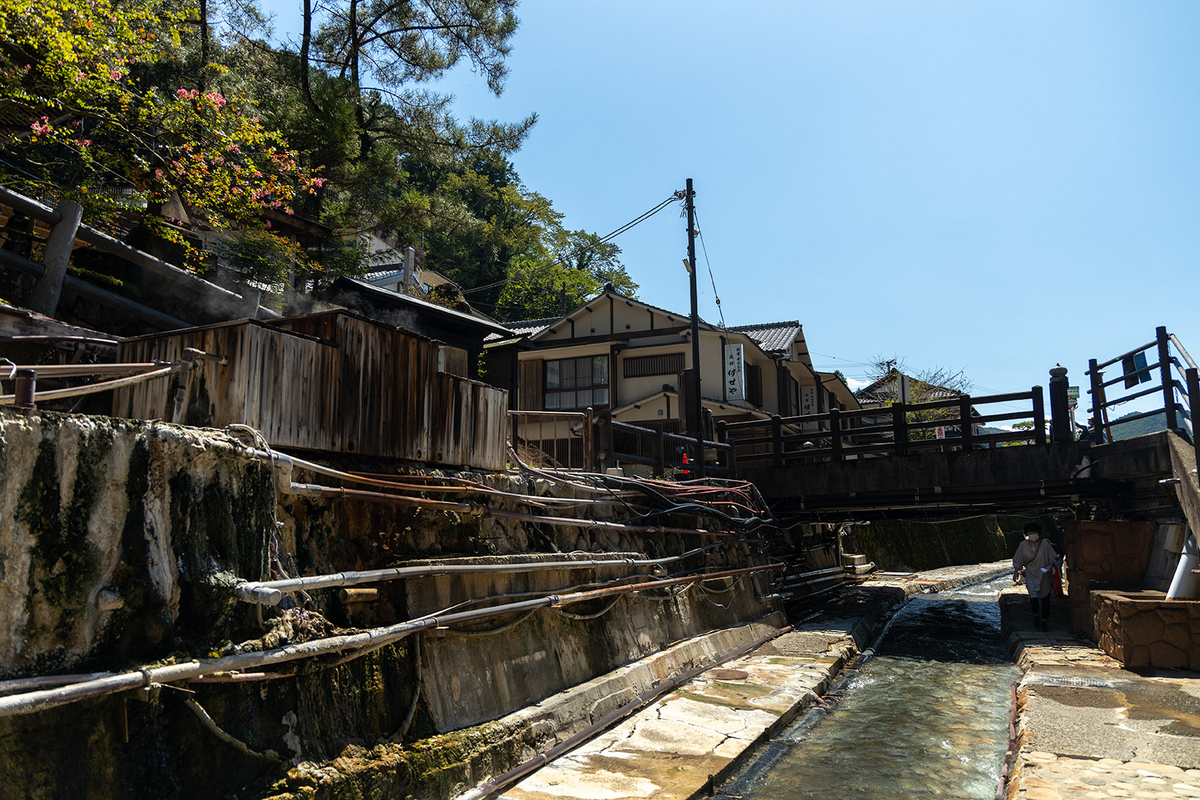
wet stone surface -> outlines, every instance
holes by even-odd
[[[1020,751],[1008,797],[1035,800],[1077,800],[1081,798],[1171,798],[1200,797],[1200,678],[1189,672],[1136,673],[1126,670],[1088,641],[1068,634],[1065,604],[1053,608],[1050,632],[1035,631],[1026,621],[1028,610],[1023,593],[1007,592],[1001,597],[1009,646],[1025,673],[1019,688],[1022,710],[1018,723]]]

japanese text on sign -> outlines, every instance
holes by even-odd
[[[724,350],[724,369],[725,397],[729,400],[739,400],[744,398],[743,344],[726,344]]]

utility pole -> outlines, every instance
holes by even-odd
[[[690,389],[690,414],[697,442],[696,469],[699,477],[703,478],[705,474],[704,443],[704,429],[701,392],[699,326],[695,247],[694,197],[693,179],[687,178],[685,200],[687,216],[688,258],[690,285],[691,315],[692,373],[692,385]]]

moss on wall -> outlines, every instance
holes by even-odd
[[[918,571],[948,566],[992,562],[1010,558],[1022,539],[1021,531],[1026,522],[1037,521],[1052,539],[1061,544],[1061,533],[1054,518],[987,515],[943,522],[932,522],[913,520],[878,520],[867,525],[851,527],[844,543],[845,551],[865,554],[881,571]]]

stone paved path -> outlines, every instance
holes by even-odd
[[[1001,604],[1009,646],[1025,674],[1019,685],[1018,758],[1008,792],[1009,800],[1078,800],[1082,798],[1200,798],[1200,676],[1183,672],[1142,675],[1128,672],[1088,641],[1067,633],[1066,604],[1054,607],[1050,633],[1033,630],[1024,592],[1018,589],[1001,594]]]
[[[782,636],[746,656],[726,663],[668,694],[630,718],[520,781],[501,796],[510,800],[546,800],[551,797],[587,800],[619,800],[623,798],[688,798],[702,792],[713,775],[719,781],[756,742],[770,736],[820,697],[846,661],[868,644],[883,618],[883,607],[908,595],[925,591],[939,591],[1001,574],[1011,568],[1007,561],[868,581],[860,590],[847,592],[827,607],[833,618],[822,618]]]

